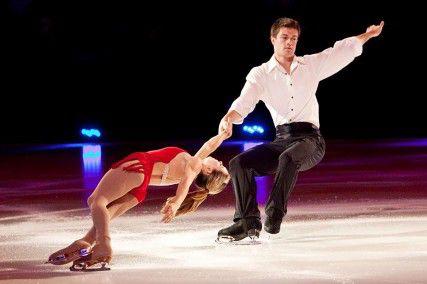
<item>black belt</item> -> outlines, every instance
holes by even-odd
[[[320,131],[318,127],[311,123],[305,122],[296,122],[292,123],[279,125],[276,128],[276,130],[277,134],[290,133],[308,132],[315,133],[319,133],[320,135]]]

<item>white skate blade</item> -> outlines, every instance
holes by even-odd
[[[107,271],[112,270],[108,267],[107,266],[108,264],[104,262],[100,262],[90,266],[89,268],[86,264],[87,263],[76,263],[76,262],[70,267],[70,271],[77,272],[88,272],[103,271]]]
[[[229,236],[218,236],[216,240],[214,241],[218,244],[227,244],[231,243],[235,241],[233,237]]]
[[[241,240],[237,241],[232,237],[230,236],[219,236],[215,241],[217,244],[222,245],[257,245],[262,244],[258,237],[254,236],[249,237],[249,236]]]

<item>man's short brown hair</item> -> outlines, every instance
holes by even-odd
[[[275,38],[276,38],[278,33],[279,33],[280,28],[292,28],[298,30],[298,35],[300,35],[301,31],[298,21],[294,20],[290,18],[280,18],[276,20],[271,27],[270,35]]]

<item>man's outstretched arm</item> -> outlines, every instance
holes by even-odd
[[[352,36],[336,42],[333,47],[326,49],[319,53],[307,56],[305,57],[312,65],[319,81],[329,77],[341,70],[354,60],[358,56],[362,54],[364,43],[370,39],[377,36],[381,33],[384,23],[385,22],[381,22],[380,25],[373,25],[367,28],[366,32],[357,36]]]

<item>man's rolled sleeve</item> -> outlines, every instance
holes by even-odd
[[[242,116],[242,119],[234,122],[234,124],[242,124],[247,115],[253,111],[256,105],[259,101],[261,97],[262,91],[263,93],[263,88],[260,81],[260,72],[257,68],[253,68],[249,73],[245,80],[247,80],[242,90],[240,95],[232,104],[229,111],[234,110]]]

